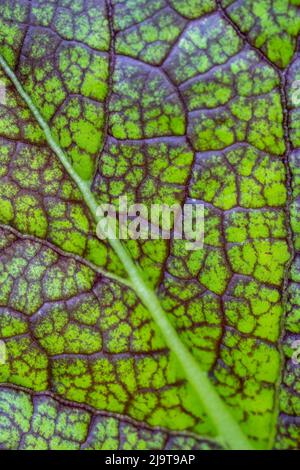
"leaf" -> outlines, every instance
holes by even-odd
[[[1,401],[0,439],[4,448],[31,448],[33,434],[41,436],[36,448],[84,447],[92,439],[99,446],[99,436],[91,431],[91,420],[102,422],[112,448],[128,445],[150,449],[155,435],[155,448],[202,448],[211,444],[200,436],[220,437],[233,448],[248,446],[239,426],[257,448],[295,448],[299,440],[297,375],[300,370],[290,361],[292,342],[299,335],[297,317],[298,290],[297,151],[297,107],[293,103],[292,91],[299,69],[295,50],[300,24],[296,0],[252,2],[176,0],[104,2],[100,0],[4,1],[0,14],[1,81],[6,84],[6,103],[1,106],[0,192],[1,250],[0,332],[7,349],[8,362],[0,367]],[[97,239],[93,217],[98,203],[116,202],[121,194],[127,194],[130,202],[179,204],[193,200],[205,203],[205,249],[189,252],[181,240],[129,240],[125,246],[111,240],[112,247]],[[46,436],[38,423],[39,405],[50,414],[53,406],[58,416],[51,436]],[[7,422],[17,414],[9,403],[20,400],[27,412],[17,423],[13,437],[7,437]],[[68,429],[62,434],[58,425],[71,410],[78,434]],[[114,431],[124,426],[124,440],[116,442]],[[107,429],[105,413],[116,413]],[[178,436],[180,444],[168,437],[168,433]],[[133,428],[127,429],[125,423],[133,421]],[[28,434],[20,440],[20,430]]]

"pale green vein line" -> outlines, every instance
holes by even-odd
[[[158,327],[167,345],[177,359],[187,380],[193,388],[201,404],[214,426],[218,436],[231,449],[241,450],[252,449],[251,445],[238,424],[210,381],[206,372],[202,370],[193,356],[182,342],[167,315],[163,310],[156,295],[143,278],[141,270],[133,261],[120,240],[113,238],[113,232],[109,242],[121,260],[137,295],[149,311]],[[26,92],[15,74],[10,68],[4,59],[0,56],[0,65],[11,80],[19,93],[30,109],[44,132],[49,145],[61,162],[71,177],[77,184],[97,224],[98,221],[97,212],[98,205],[87,182],[82,181],[73,168],[68,158],[53,137],[50,128]]]

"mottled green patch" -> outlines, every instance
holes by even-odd
[[[268,240],[256,240],[253,242],[245,242],[242,246],[236,245],[229,249],[228,254],[233,271],[245,275],[251,276],[260,281],[280,286],[283,280],[285,270],[285,266],[290,257],[286,242],[282,241],[276,241],[272,242]]]
[[[199,275],[199,279],[202,284],[216,294],[220,294],[224,293],[231,275],[230,269],[224,262],[223,253],[218,250],[209,252],[204,264],[203,268]]]
[[[103,106],[90,101],[73,97],[62,108],[60,115],[55,117],[53,124],[54,135],[71,160],[73,166],[76,172],[85,180],[91,180],[94,171],[95,161],[102,144],[103,137],[102,133],[104,121],[104,117]]]
[[[141,23],[135,24],[130,28],[118,33],[116,39],[116,51],[117,53],[136,58],[148,63],[156,65],[160,64],[167,55],[174,43],[176,41],[184,27],[186,22],[171,9],[163,9],[154,16]]]
[[[26,333],[28,329],[27,322],[20,316],[16,313],[12,313],[9,309],[1,309],[0,316],[0,335],[2,338],[6,338],[15,336]]]
[[[19,51],[22,45],[25,35],[26,29],[25,25],[28,20],[29,14],[29,6],[28,2],[13,2],[13,0],[4,0],[1,5],[0,20],[0,52],[9,64],[10,66],[14,66],[17,60]]]
[[[240,97],[239,101],[243,114],[247,113],[247,107],[250,107],[247,119],[240,119],[240,111],[236,108],[237,102],[229,108],[215,109],[212,111],[197,111],[191,115],[191,119],[188,132],[196,149],[200,151],[205,151],[225,148],[237,142],[247,142],[260,150],[269,152],[278,155],[284,154],[285,146],[283,139],[282,114],[280,96],[278,92],[275,92],[262,98],[249,100]]]
[[[166,139],[155,142],[151,141],[142,143],[121,143],[111,139],[108,143],[100,161],[99,170],[94,187],[100,202],[113,202],[118,206],[120,197],[126,195],[128,206],[140,202],[150,207],[150,203],[155,204],[163,203],[170,205],[183,201],[184,195],[184,185],[188,180],[193,157],[193,153],[184,139]]]
[[[79,41],[95,49],[102,51],[107,51],[109,47],[109,26],[108,22],[105,2],[101,0],[96,5],[90,2],[88,10],[86,8],[82,0],[73,0],[64,2],[63,8],[57,8],[53,25],[55,30],[65,39]],[[38,13],[38,18],[41,17],[41,13]],[[47,2],[43,4],[47,7]]]
[[[33,406],[30,397],[30,395],[23,392],[17,392],[13,390],[3,390],[2,388],[1,393],[0,408],[1,406],[0,421],[1,436],[0,440],[2,446],[9,449],[15,449],[18,447],[22,434],[29,431],[30,427],[30,419],[33,412]],[[14,416],[11,415],[11,408],[14,407]]]
[[[228,324],[243,334],[250,335],[263,339],[274,342],[278,340],[280,333],[280,325],[283,309],[280,303],[280,294],[276,289],[260,285],[258,282],[245,279],[234,283],[230,291],[230,297],[225,302],[225,313]]]
[[[40,344],[49,355],[66,354],[90,354],[101,350],[101,335],[91,327],[82,324],[80,325],[70,319],[67,310],[58,305],[50,308],[47,312],[43,312],[43,316],[34,323],[34,333]]]
[[[86,97],[101,101],[102,101],[106,98],[108,86],[108,60],[107,56],[94,53],[90,51],[90,50],[80,46],[75,46],[71,48],[66,44],[59,50],[59,67],[65,84],[69,92],[75,94],[80,94]]]
[[[48,359],[45,353],[39,349],[39,347],[34,344],[29,337],[21,337],[19,338],[6,340],[7,361],[0,369],[0,378],[1,382],[8,382],[30,388],[37,391],[46,390],[48,386]]]
[[[173,7],[181,14],[185,16],[190,19],[199,17],[204,14],[214,11],[216,4],[215,0],[201,0],[203,1],[195,0],[171,0],[170,2]]]
[[[234,331],[228,331],[224,339],[224,347],[221,352],[221,360],[217,365],[215,373],[219,383],[218,388],[220,392],[225,398],[227,403],[232,404],[234,414],[238,418],[247,410],[247,414],[242,425],[259,447],[264,447],[268,442],[270,430],[273,424],[273,403],[276,383],[279,371],[280,363],[280,356],[278,351],[273,347],[266,343],[260,342],[255,339],[242,337],[240,334]]]
[[[183,435],[179,433],[173,434],[147,427],[140,428],[137,424],[130,423],[124,418],[86,411],[78,407],[63,405],[47,395],[32,396],[28,393],[17,391],[2,387],[0,391],[0,427],[1,431],[0,444],[8,449],[33,450],[77,450],[81,449],[108,450],[122,449],[127,450],[139,450],[163,448],[170,450],[191,449],[195,448],[208,449],[214,446],[207,441]],[[15,411],[13,418],[9,412],[12,405]]]
[[[226,63],[227,60],[232,57],[240,51],[242,47],[242,42],[232,27],[223,20],[217,13],[213,15],[190,24],[181,36],[177,46],[172,52],[165,62],[164,66],[175,83],[179,84],[195,76],[209,71],[213,66]],[[189,3],[185,2],[186,6]]]

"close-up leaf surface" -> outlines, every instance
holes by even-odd
[[[0,0],[0,87],[4,89],[0,109],[0,340],[5,350],[5,361],[0,361],[0,449],[190,450],[221,449],[300,449],[300,229],[298,212],[300,204],[300,57],[297,49],[300,29],[300,0]],[[204,204],[204,247],[189,251],[185,240],[163,239],[100,240],[96,233],[98,205],[108,203],[117,206],[120,197],[126,195],[130,204]]]

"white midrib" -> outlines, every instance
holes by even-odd
[[[108,241],[120,259],[132,284],[132,288],[150,313],[164,339],[165,343],[175,356],[187,380],[193,389],[199,400],[203,409],[211,420],[219,440],[225,445],[232,449],[239,450],[253,450],[252,446],[238,424],[210,381],[206,372],[202,370],[193,356],[182,342],[167,315],[162,308],[156,295],[144,279],[140,269],[134,262],[120,240],[116,239],[112,236]],[[97,212],[98,205],[90,189],[89,183],[83,181],[75,171],[66,155],[53,137],[50,128],[23,87],[15,74],[0,54],[0,65],[32,112],[43,131],[49,145],[78,187],[97,224],[98,221]]]

